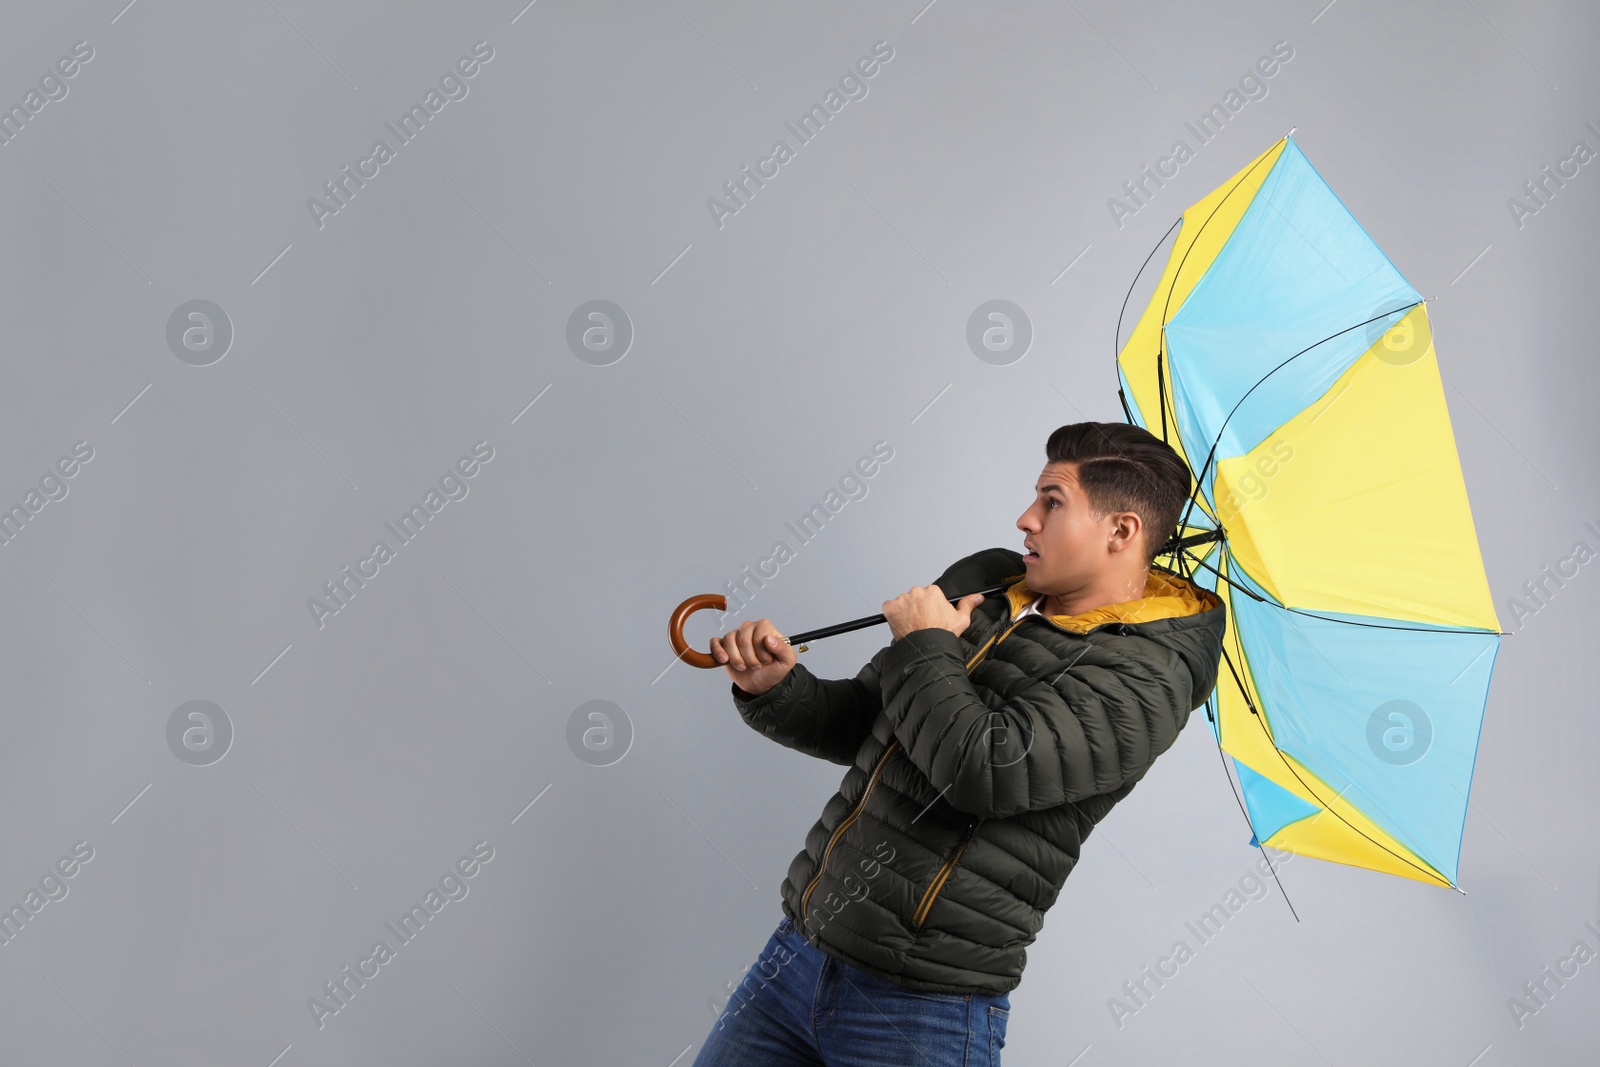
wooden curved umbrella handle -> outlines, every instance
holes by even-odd
[[[724,612],[727,606],[726,598],[719,594],[701,594],[685,599],[673,612],[669,621],[669,639],[678,657],[687,664],[700,668],[712,668],[720,666],[710,654],[697,651],[689,647],[683,635],[683,628],[688,616],[697,611],[711,607]]]

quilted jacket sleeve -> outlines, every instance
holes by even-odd
[[[737,710],[746,723],[788,748],[842,765],[850,765],[882,709],[877,662],[886,649],[869,661],[853,679],[832,680],[816,678],[803,664],[797,663],[777,686],[760,696],[746,699],[736,684],[729,683]]]
[[[832,680],[818,679],[800,663],[770,692],[748,700],[736,684],[729,685],[737,710],[746,723],[789,748],[843,765],[850,765],[883,708],[883,688],[880,683],[883,660],[893,646],[884,646],[852,679]],[[1021,554],[1005,548],[991,548],[974,553],[954,563],[936,580],[942,590],[961,591],[983,588],[1007,576],[1022,576]]]
[[[1136,637],[1103,642],[1084,640],[1070,659],[1033,678],[999,709],[987,708],[967,676],[960,639],[946,629],[928,628],[914,631],[894,642],[882,657],[880,681],[884,708],[908,758],[956,809],[985,818],[1001,818],[1110,792],[1139,781],[1159,754],[1172,745],[1187,718],[1192,684],[1187,667],[1176,654]]]

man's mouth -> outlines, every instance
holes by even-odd
[[[1040,558],[1038,553],[1025,543],[1023,547],[1027,550],[1023,556],[1023,561],[1026,562],[1038,560]]]

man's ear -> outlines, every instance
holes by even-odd
[[[1112,528],[1108,544],[1109,549],[1116,552],[1139,549],[1142,545],[1142,520],[1136,512],[1119,512],[1112,516]]]

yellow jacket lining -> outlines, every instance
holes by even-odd
[[[1213,593],[1197,586],[1188,580],[1152,569],[1148,573],[1144,596],[1138,599],[1105,605],[1076,615],[1052,615],[1046,616],[1063,628],[1082,633],[1107,622],[1139,623],[1165,618],[1193,615],[1219,606],[1222,600]],[[1006,592],[1010,603],[1009,619],[1013,619],[1041,594],[1028,588],[1025,578],[1008,587]]]

